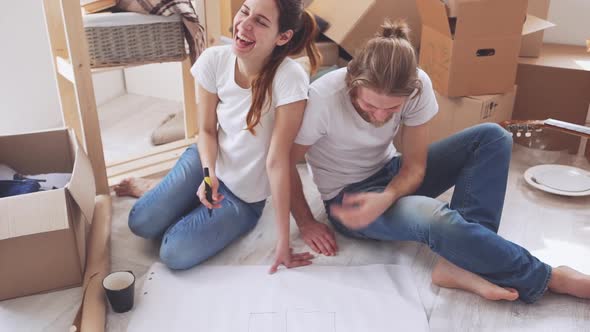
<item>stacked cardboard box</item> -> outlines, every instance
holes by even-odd
[[[72,173],[71,179],[65,188],[8,197],[0,199],[0,267],[2,282],[0,282],[0,300],[23,296],[51,290],[81,285],[85,264],[85,250],[87,225],[92,219],[94,208],[95,186],[92,168],[89,160],[77,143],[73,132],[65,129],[59,129],[16,135],[0,136],[0,164],[4,164],[24,174]]]
[[[468,127],[484,122],[500,122],[511,119],[516,92],[515,83],[519,54],[534,55],[538,46],[538,37],[542,38],[542,31],[553,24],[529,14],[536,14],[542,17],[547,17],[548,0],[532,0],[527,8],[527,0],[417,0],[418,9],[422,18],[422,36],[419,66],[428,73],[434,85],[440,113],[431,122],[431,141],[436,141]],[[497,104],[493,111],[487,106]],[[526,44],[520,45],[523,39],[529,40]],[[533,39],[528,39],[530,34],[533,34]]]
[[[420,55],[420,65],[430,76],[437,91],[444,96],[453,97],[488,94],[506,93],[512,90],[515,81],[522,36],[531,33],[542,30],[552,24],[532,16],[527,16],[527,0],[490,0],[462,1],[458,3],[459,17],[450,19],[447,15],[446,6],[439,0],[416,0],[422,19],[423,28]]]
[[[441,95],[435,91],[435,95],[439,107],[439,111],[436,115],[429,123],[429,135],[428,142],[432,143],[445,138],[466,128],[482,123],[488,122],[499,123],[512,118],[513,108],[518,87],[514,86],[512,91],[502,94],[460,97],[452,98],[446,97]],[[396,135],[394,140],[394,144],[401,152],[402,144],[403,127]]]
[[[313,1],[308,9],[325,20],[331,25],[324,34],[351,55],[378,31],[381,24],[385,19],[405,18],[412,29],[412,42],[420,54],[420,65],[429,75],[437,92],[440,114],[433,120],[432,140],[442,138],[462,129],[483,122],[500,122],[511,118],[514,100],[516,71],[523,35],[541,31],[552,24],[532,16],[528,16],[526,11],[546,17],[546,6],[537,4],[527,9],[527,0],[496,0],[448,1],[449,5],[461,10],[461,14],[450,20],[444,3],[439,0],[393,1],[381,0],[367,0],[355,1],[344,7],[341,1],[334,0]],[[502,100],[500,110],[493,110],[494,116],[482,114],[482,110],[490,100]],[[532,43],[525,51],[533,54],[536,44]],[[544,2],[549,0],[530,0]]]
[[[433,142],[444,138],[452,134],[477,124],[487,122],[499,123],[512,118],[513,108],[517,91],[517,87],[513,85],[513,90],[507,93],[490,95],[472,96],[457,98],[448,98],[435,93],[439,107],[439,112],[431,122],[430,141]]]

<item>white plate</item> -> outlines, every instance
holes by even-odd
[[[572,166],[548,164],[549,165],[537,165],[526,170],[524,174],[525,181],[532,186],[538,189],[554,194],[568,196],[585,196],[590,195],[590,173],[581,169]]]

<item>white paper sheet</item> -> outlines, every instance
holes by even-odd
[[[280,270],[276,275],[267,275],[268,266],[200,266],[187,271],[171,271],[160,263],[155,263],[150,269],[146,278],[143,290],[136,299],[128,332],[166,331],[245,332],[353,332],[428,331],[428,322],[409,268],[395,265],[373,265],[353,267],[339,266],[312,266],[289,270]]]

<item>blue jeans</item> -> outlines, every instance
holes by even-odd
[[[254,228],[261,216],[266,201],[247,203],[235,196],[220,180],[219,194],[225,195],[220,208],[214,209],[211,217],[209,217],[207,208],[200,203],[196,193],[204,178],[199,154],[196,145],[191,145],[182,155],[173,168],[157,186],[142,196],[134,205],[130,212],[128,221],[131,231],[138,236],[149,239],[156,239],[162,237],[160,252],[160,258],[170,269],[187,269],[196,265],[217,253],[236,239]]]
[[[525,249],[497,235],[503,206],[512,146],[511,136],[499,126],[494,124],[482,124],[465,130],[441,141],[432,144],[429,149],[426,172],[423,182],[414,194],[400,199],[367,227],[359,230],[348,229],[329,213],[329,204],[341,204],[344,193],[365,192],[381,192],[399,171],[402,163],[402,157],[395,157],[381,170],[363,181],[349,185],[331,200],[324,202],[331,222],[338,231],[351,237],[385,240],[416,241],[428,245],[434,252],[460,267],[477,274],[497,285],[516,288],[523,302],[532,303],[541,297],[547,288],[551,273],[551,267],[541,262]],[[450,205],[434,199],[455,185]]]

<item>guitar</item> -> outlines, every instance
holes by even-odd
[[[590,138],[590,127],[581,125],[574,124],[558,120],[550,119],[545,120],[509,120],[501,122],[500,125],[517,137],[521,137],[523,135],[526,137],[530,137],[535,133],[541,132],[545,129],[550,129],[555,130],[569,134],[586,138]]]

